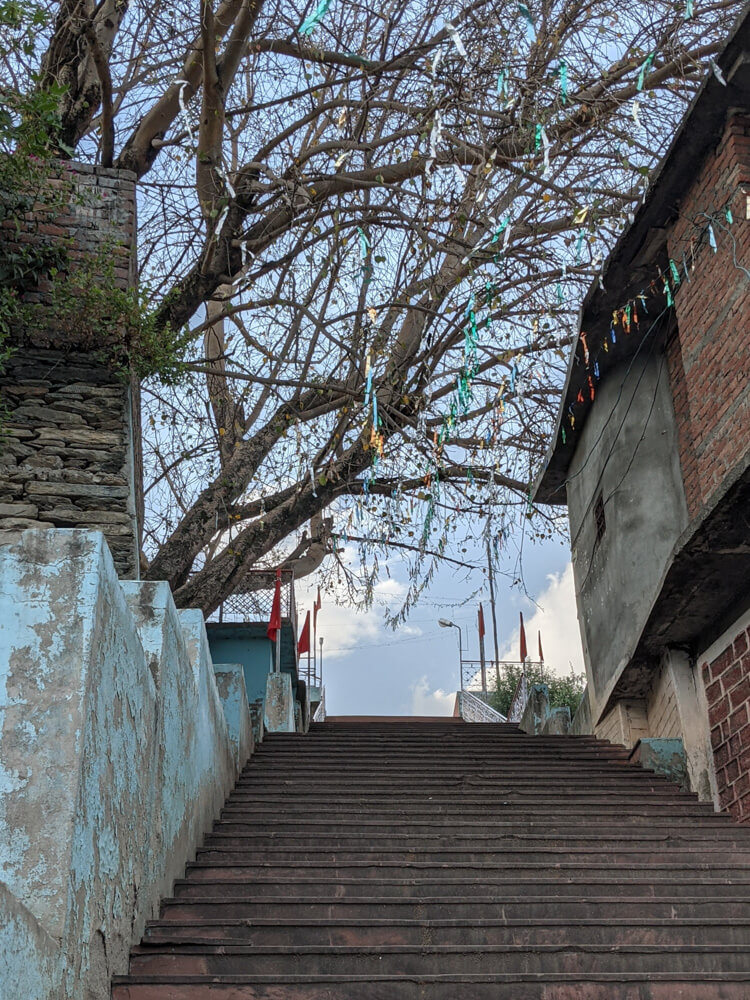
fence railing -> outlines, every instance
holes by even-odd
[[[530,686],[525,672],[519,679],[508,712],[508,722],[520,722],[522,716],[528,700]]]
[[[457,692],[459,715],[465,722],[480,723],[495,723],[507,721],[505,717],[472,693],[464,690]]]
[[[324,722],[326,717],[325,698],[325,688],[321,688],[320,697],[320,701],[313,716],[313,722]]]
[[[243,588],[225,599],[210,619],[222,623],[237,623],[241,622],[254,623],[269,622],[271,613],[276,582],[275,571],[250,570],[243,579]],[[281,618],[291,622],[295,637],[297,633],[297,615],[294,588],[294,572],[290,570],[281,570]]]

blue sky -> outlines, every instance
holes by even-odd
[[[464,657],[478,658],[477,601],[483,600],[486,619],[486,656],[491,659],[493,646],[488,594],[487,589],[468,604],[462,602],[483,584],[483,573],[466,571],[444,564],[406,623],[395,632],[383,622],[384,604],[397,607],[405,578],[402,564],[396,558],[388,562],[392,579],[378,586],[378,604],[369,613],[357,612],[324,596],[317,634],[324,636],[324,679],[328,714],[446,714],[452,709],[453,695],[459,682],[457,630],[438,627],[437,620],[442,616],[464,627]],[[532,544],[525,542],[523,567],[528,597],[504,575],[498,575],[496,590],[500,658],[518,659],[518,612],[523,611],[530,653],[536,654],[537,628],[541,628],[546,664],[558,673],[581,672],[583,668],[567,541],[559,539]],[[298,600],[303,607],[316,578],[298,582]],[[516,552],[508,552],[498,568],[512,575],[516,560]]]

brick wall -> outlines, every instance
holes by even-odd
[[[674,683],[668,667],[665,663],[656,678],[649,694],[647,709],[649,736],[655,738],[683,738]]]
[[[750,627],[740,630],[733,641],[729,642],[720,654],[700,664],[708,705],[711,738],[720,808],[730,812],[737,821],[750,823]]]
[[[6,410],[0,442],[0,530],[34,527],[86,527],[104,531],[121,577],[137,577],[139,545],[140,447],[137,385],[128,384],[106,367],[86,343],[76,342],[75,329],[62,331],[43,324],[39,330],[16,330],[13,339],[15,352],[0,374],[0,394]],[[20,220],[5,220],[0,236],[6,243],[63,245],[70,260],[83,260],[105,248],[114,265],[113,282],[123,290],[135,283],[135,178],[129,173],[77,164],[61,167],[60,176],[50,181],[50,188],[73,192],[68,207],[53,213],[43,204]],[[50,287],[44,283],[24,295],[25,300],[44,310]],[[114,332],[104,329],[97,331],[102,343]]]
[[[674,297],[679,330],[668,346],[668,361],[678,430],[680,457],[688,510],[691,521],[750,452],[750,337],[747,330],[750,313],[750,279],[734,265],[733,256],[746,267],[750,266],[750,228],[748,198],[750,191],[750,117],[735,115],[729,120],[721,143],[701,169],[688,197],[679,205],[679,217],[671,229],[668,244],[669,255],[682,267],[683,258],[696,263],[688,281],[683,280]],[[706,238],[698,245],[695,235],[706,226],[708,214],[715,217],[716,254]],[[728,206],[735,220],[730,227],[724,213]]]
[[[649,736],[649,732],[645,702],[641,700],[623,701],[617,703],[595,728],[595,734],[597,738],[628,747],[634,746],[639,739]]]

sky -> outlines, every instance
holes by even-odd
[[[324,594],[318,620],[318,637],[323,636],[323,670],[328,715],[451,715],[459,679],[458,630],[438,627],[438,617],[450,620],[463,628],[464,657],[478,659],[477,604],[482,599],[486,625],[486,658],[494,658],[488,588],[466,604],[467,598],[484,583],[481,571],[468,574],[445,563],[405,624],[394,631],[382,621],[386,605],[395,610],[406,590],[404,568],[396,558],[389,562],[391,578],[377,585],[375,606],[368,612],[356,611]],[[583,659],[576,611],[568,542],[559,538],[525,546],[523,566],[526,593],[502,574],[496,578],[496,603],[500,659],[519,660],[519,613],[523,611],[530,656],[537,657],[537,630],[541,630],[546,667],[557,673],[584,672]],[[300,618],[309,606],[318,580],[314,576],[296,582]],[[505,567],[510,576],[516,556],[509,553]]]

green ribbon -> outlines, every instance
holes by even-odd
[[[518,11],[525,19],[527,23],[527,37],[530,42],[534,42],[536,39],[536,34],[534,20],[527,5],[523,3],[518,3]]]
[[[651,52],[647,57],[640,69],[637,82],[637,89],[640,93],[643,89],[646,74],[653,64],[655,57],[655,52]]]
[[[325,15],[332,1],[333,0],[320,0],[319,4],[314,13],[308,16],[299,28],[299,33],[306,36],[310,36]]]

